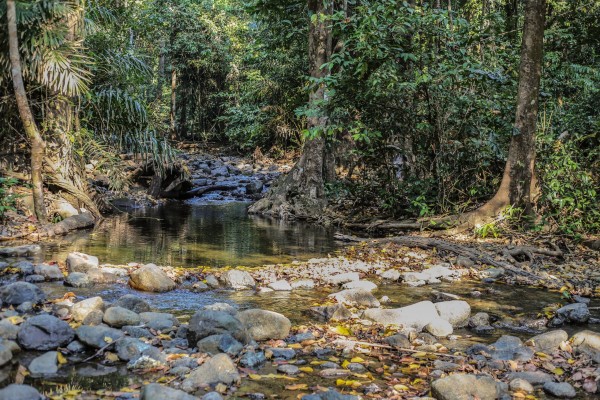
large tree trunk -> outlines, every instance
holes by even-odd
[[[22,69],[19,52],[16,18],[16,8],[14,0],[7,0],[7,12],[9,43],[9,51],[13,84],[15,95],[20,116],[26,133],[31,145],[31,174],[32,190],[35,214],[37,218],[41,223],[45,223],[47,217],[44,203],[43,182],[42,174],[45,149],[45,143],[39,132],[29,105],[22,76]]]
[[[285,219],[293,218],[308,219],[315,219],[319,217],[327,204],[325,189],[325,184],[335,178],[335,165],[324,129],[329,119],[325,116],[312,116],[307,119],[307,127],[309,131],[316,130],[321,131],[318,136],[307,140],[303,148],[302,155],[291,171],[276,184],[270,191],[267,196],[250,207],[250,213],[261,213]],[[330,59],[332,48],[331,31],[321,16],[329,13],[322,0],[308,0],[308,6],[311,15],[317,15],[316,20],[310,22],[308,44],[310,72],[312,78],[320,79],[326,76],[330,72],[325,68],[320,67]],[[325,88],[322,84],[313,88],[309,96],[309,104],[313,107],[327,100]]]
[[[487,203],[479,209],[467,215],[467,222],[473,225],[484,219],[498,214],[509,205],[520,207],[527,213],[532,213],[532,192],[535,188],[534,182],[535,144],[535,135],[539,103],[538,104],[543,56],[543,44],[546,4],[546,0],[528,0],[525,9],[525,18],[521,52],[520,72],[517,99],[516,117],[507,160],[501,184],[495,196]]]
[[[175,69],[173,66],[171,74],[171,103],[170,110],[170,125],[171,135],[172,139],[176,139],[177,134],[176,131],[176,98],[177,78],[177,74]]]

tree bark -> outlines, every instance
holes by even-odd
[[[43,182],[42,172],[45,149],[45,144],[43,139],[40,134],[29,105],[22,76],[22,69],[19,51],[16,17],[16,8],[14,0],[7,0],[7,12],[9,43],[9,51],[11,67],[11,72],[17,105],[22,122],[27,136],[31,144],[31,178],[34,207],[34,211],[37,218],[41,223],[45,223],[47,217],[44,203]]]
[[[538,101],[543,57],[543,44],[546,4],[546,0],[529,0],[526,5],[524,29],[523,33],[516,115],[507,161],[500,186],[494,197],[482,207],[467,216],[471,224],[476,224],[479,220],[499,214],[509,205],[520,207],[527,213],[532,213],[533,209],[532,198],[532,192],[535,188],[534,180],[535,148],[535,134],[539,105]]]
[[[307,139],[304,145],[301,157],[289,173],[276,184],[265,197],[250,207],[249,212],[254,213],[260,213],[286,219],[296,218],[303,219],[318,219],[327,204],[325,189],[325,184],[335,178],[335,165],[326,135],[324,131],[328,121],[327,116],[320,115],[307,118],[307,127],[309,131],[319,130],[318,136]],[[332,50],[331,30],[322,16],[331,12],[321,0],[308,0],[308,6],[311,17],[316,15],[316,20],[311,20],[309,27],[308,50],[309,65],[311,77],[317,79],[325,77],[330,72],[325,68],[320,68],[329,60]],[[327,100],[325,85],[321,84],[312,89],[309,95],[309,104],[313,109]]]
[[[175,68],[172,68],[171,77],[171,96],[170,119],[170,125],[171,135],[172,139],[176,139],[176,98],[177,78],[177,74]]]

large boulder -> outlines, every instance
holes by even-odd
[[[87,326],[85,325],[80,327],[76,330],[76,334],[79,341],[91,347],[99,349],[104,347],[109,344],[122,337],[125,334],[120,330],[103,326]]]
[[[362,317],[383,325],[395,325],[407,328],[411,328],[420,331],[428,324],[440,317],[433,303],[429,301],[424,301],[404,307],[395,309],[383,309],[375,308],[365,310]]]
[[[5,286],[0,289],[0,299],[3,304],[18,306],[25,302],[38,303],[45,300],[46,296],[40,288],[30,283],[24,282],[16,282]]]
[[[437,311],[441,318],[449,322],[454,327],[465,327],[468,323],[471,312],[471,307],[467,302],[460,300],[454,300],[452,301],[447,301],[439,302],[435,303],[435,307]]]
[[[531,338],[528,342],[530,342],[536,352],[541,352],[551,354],[555,351],[558,350],[561,343],[568,340],[568,334],[563,330],[552,330],[535,336]]]
[[[76,303],[72,306],[71,310],[71,314],[74,320],[78,322],[84,321],[89,314],[95,311],[103,311],[104,303],[102,298],[98,296],[89,298]]]
[[[517,337],[506,335],[502,335],[495,343],[490,346],[492,358],[496,360],[512,360],[525,362],[531,360],[535,352],[529,347],[524,346],[521,340]]]
[[[92,268],[99,268],[99,261],[97,257],[78,252],[73,252],[68,254],[66,261],[67,268],[69,272],[80,272],[87,273],[88,270]]]
[[[251,309],[240,312],[237,316],[254,340],[259,341],[274,339],[283,339],[288,336],[291,326],[290,320],[283,315],[275,312],[258,309]]]
[[[88,274],[81,272],[72,272],[66,277],[65,281],[65,285],[77,288],[90,287],[94,284],[89,278]]]
[[[199,388],[208,386],[212,384],[222,383],[228,385],[239,382],[240,380],[240,376],[235,365],[227,354],[218,354],[207,361],[198,368],[191,372],[189,376],[182,382],[182,389],[189,393],[196,390]]]
[[[0,390],[0,400],[41,400],[45,398],[36,389],[32,387],[27,385],[17,384],[11,384]]]
[[[229,333],[237,340],[246,345],[250,340],[250,335],[241,321],[237,318],[229,313],[224,311],[200,310],[193,315],[189,322],[187,336],[188,342],[191,347],[195,345],[198,341],[206,337],[225,333]]]
[[[67,345],[74,339],[75,333],[68,323],[50,315],[39,315],[30,318],[21,325],[17,336],[19,344],[25,349],[43,351],[56,349]]]
[[[500,392],[499,387],[496,382],[492,377],[485,375],[454,374],[434,381],[431,386],[431,390],[434,397],[438,400],[464,400],[468,399],[491,400],[497,400],[500,396]]]
[[[132,288],[143,291],[154,292],[166,292],[175,289],[176,283],[159,267],[153,264],[148,264],[131,273],[129,283]]]
[[[34,267],[35,274],[43,276],[45,280],[50,281],[63,280],[64,276],[62,272],[57,265],[53,265],[39,264]]]
[[[585,323],[589,320],[590,316],[590,312],[587,305],[584,303],[572,303],[574,304],[569,304],[558,309],[556,313],[557,317],[573,323]]]
[[[224,286],[230,288],[238,290],[242,289],[246,289],[255,287],[256,283],[254,279],[248,272],[239,270],[230,270],[221,274],[220,279]]]
[[[157,383],[151,383],[143,387],[140,396],[140,400],[198,400],[198,398],[179,390],[167,387]]]
[[[577,395],[575,390],[573,386],[566,382],[546,382],[543,386],[544,392],[548,393],[555,397],[560,398],[575,398]]]
[[[327,297],[335,299],[337,303],[346,305],[364,307],[379,307],[380,303],[370,291],[360,288],[355,289],[347,289],[330,295]]]
[[[128,325],[137,325],[141,322],[140,316],[136,313],[132,311],[122,307],[109,307],[104,313],[103,317],[103,321],[110,326],[118,328]]]
[[[46,353],[33,359],[29,365],[28,369],[31,374],[35,376],[44,375],[49,375],[56,374],[58,370],[58,353],[55,351],[50,351]]]

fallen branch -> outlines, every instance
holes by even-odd
[[[382,221],[377,221],[369,223],[347,223],[343,225],[349,229],[370,230],[423,230],[425,224],[421,223],[412,221],[389,221],[386,220]]]
[[[189,198],[202,195],[213,191],[222,190],[234,190],[240,186],[234,185],[213,185],[211,186],[206,186],[195,188],[189,191],[184,194],[183,198]]]
[[[87,358],[80,362],[80,363],[84,363],[89,361],[100,355],[107,349],[125,337],[123,335],[115,340],[109,343],[101,348],[95,353],[91,356]]]
[[[358,341],[337,339],[332,343],[341,345],[348,344],[354,346],[363,346],[379,348],[393,350],[400,352],[417,353],[423,353],[430,354],[458,359],[464,359],[464,357],[445,353],[427,351],[411,349],[396,347],[377,343],[373,343]]]

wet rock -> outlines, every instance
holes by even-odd
[[[0,256],[8,256],[19,257],[30,256],[40,252],[42,248],[38,245],[21,245],[23,246],[4,247],[0,247]]]
[[[223,400],[223,397],[217,392],[213,392],[215,391],[205,394],[202,398],[202,400]]]
[[[397,281],[400,279],[401,275],[399,271],[392,269],[390,269],[385,271],[380,274],[381,278],[388,280]]]
[[[197,400],[198,398],[187,393],[183,391],[167,387],[160,384],[154,383],[143,386],[140,396],[140,400],[163,400],[167,399],[172,400]]]
[[[30,283],[24,282],[15,282],[0,288],[0,299],[4,305],[5,304],[17,306],[25,302],[30,302],[36,304],[45,300],[46,296],[40,288]]]
[[[86,350],[86,346],[78,340],[73,341],[67,345],[66,349],[73,353],[78,353],[83,352]]]
[[[149,304],[144,300],[135,295],[130,294],[120,297],[112,306],[125,308],[138,314],[145,312],[150,312],[151,309]]]
[[[468,321],[468,326],[471,328],[475,328],[483,326],[487,326],[490,325],[490,315],[484,312],[479,312],[472,316]]]
[[[127,365],[127,369],[134,370],[146,370],[160,368],[165,368],[165,363],[147,355],[143,355],[143,356],[131,361]]]
[[[220,335],[221,337],[218,344],[218,349],[223,352],[233,357],[238,355],[242,350],[244,346],[238,341],[234,338],[228,333]]]
[[[228,313],[223,311],[202,310],[195,313],[190,320],[187,335],[188,342],[193,345],[203,338],[213,335],[228,333],[232,335],[237,340],[246,345],[250,340],[250,335],[240,320]]]
[[[573,300],[577,303],[583,303],[587,305],[591,302],[591,299],[589,298],[577,295],[573,295]]]
[[[273,358],[278,359],[290,360],[296,356],[296,353],[294,349],[288,348],[269,348],[268,350],[272,353],[273,357]]]
[[[539,371],[524,371],[522,372],[513,372],[509,373],[507,377],[509,380],[520,379],[524,380],[534,386],[538,385],[542,385],[547,382],[553,382],[553,377],[545,372]]]
[[[300,371],[298,367],[294,365],[288,364],[283,364],[278,366],[277,371],[281,373],[283,373],[287,375],[295,375],[299,373]]]
[[[32,263],[28,261],[20,261],[13,264],[12,267],[17,269],[19,273],[25,276],[26,275],[30,275],[34,273],[34,267]]]
[[[572,385],[566,382],[546,382],[543,386],[543,390],[547,393],[551,394],[553,396],[560,398],[572,398],[576,397],[576,392]]]
[[[253,288],[257,285],[254,279],[248,272],[239,270],[229,270],[220,275],[220,279],[224,286],[234,289],[239,290]]]
[[[17,336],[19,343],[24,349],[45,351],[54,349],[65,346],[73,340],[75,333],[68,323],[50,315],[40,315],[30,318],[21,325]]]
[[[266,358],[264,352],[260,351],[248,351],[241,357],[240,362],[241,365],[246,368],[255,369],[261,365],[266,362]]]
[[[102,311],[104,304],[103,299],[98,296],[89,298],[76,303],[72,306],[71,310],[71,314],[74,320],[78,322],[82,322],[92,311]]]
[[[401,326],[405,328],[411,328],[420,331],[430,322],[440,317],[433,303],[429,301],[424,301],[404,307],[395,309],[366,309],[362,317],[383,325],[394,325]]]
[[[439,360],[435,360],[433,364],[434,369],[440,370],[444,372],[450,372],[458,370],[460,367],[460,365],[455,363]]]
[[[13,354],[10,348],[7,346],[0,344],[0,366],[2,366],[6,364],[10,361],[12,360]]]
[[[71,272],[67,277],[65,281],[65,285],[77,288],[91,287],[93,284],[86,273],[78,272]]]
[[[148,344],[143,342],[136,338],[125,337],[120,340],[116,342],[115,347],[117,354],[120,359],[124,361],[128,361],[135,360],[139,358],[143,355],[145,351],[149,350],[152,346]]]
[[[207,305],[203,307],[204,310],[221,311],[226,312],[234,316],[236,316],[238,312],[238,311],[235,307],[230,304],[226,303],[212,303],[214,304]]]
[[[122,331],[126,333],[128,335],[135,338],[141,338],[143,337],[148,338],[152,337],[152,334],[148,329],[136,326],[122,326]]]
[[[541,352],[551,354],[555,351],[559,349],[560,344],[568,339],[568,334],[563,330],[552,330],[533,337],[529,340],[533,345],[534,350],[537,352]]]
[[[254,340],[261,341],[275,339],[283,339],[288,336],[291,327],[291,323],[289,319],[283,315],[275,312],[258,309],[244,310],[238,314],[238,318],[242,323]]]
[[[175,289],[176,283],[159,267],[153,264],[148,264],[132,272],[130,275],[129,285],[133,288],[138,290],[152,292],[166,292]]]
[[[360,281],[353,281],[346,283],[342,285],[343,289],[361,289],[369,291],[372,291],[377,289],[377,285],[375,283],[368,281],[358,280]]]
[[[577,353],[583,353],[589,355],[596,363],[600,363],[600,334],[589,330],[584,330],[573,335],[571,341]]]
[[[276,291],[291,291],[292,289],[291,285],[285,280],[279,280],[269,284],[268,287]]]
[[[221,353],[219,346],[223,334],[215,334],[217,335],[212,335],[204,338],[198,341],[196,346],[199,353],[205,353],[211,355],[215,355]]]
[[[49,265],[41,264],[35,266],[34,269],[35,274],[43,276],[45,280],[50,281],[63,280],[64,276],[61,270],[55,265]]]
[[[590,313],[588,308],[586,304],[582,303],[575,303],[564,306],[557,310],[556,315],[563,318],[568,321],[574,323],[586,323],[590,317]]]
[[[435,307],[437,311],[441,318],[449,322],[454,327],[463,327],[467,325],[471,312],[471,307],[467,302],[460,300],[455,300],[451,301],[447,301],[435,303]]]
[[[141,323],[145,325],[148,328],[153,329],[159,331],[168,331],[173,329],[180,324],[178,320],[172,314],[168,313],[150,312],[139,313]]]
[[[123,336],[123,332],[119,330],[112,328],[101,326],[84,326],[79,327],[76,331],[76,335],[79,341],[91,347],[99,349],[116,340]]]
[[[103,319],[104,315],[103,311],[99,310],[92,310],[91,312],[86,315],[82,322],[83,325],[95,326],[100,325],[103,323]]]
[[[132,311],[122,307],[109,307],[104,313],[103,317],[103,321],[110,326],[118,328],[128,325],[138,325],[141,320],[139,315]]]
[[[342,305],[338,305],[328,306],[323,306],[311,307],[307,313],[319,320],[324,322],[333,321],[341,321],[349,319],[352,317],[352,313],[348,309]]]
[[[97,257],[88,255],[83,253],[73,252],[68,254],[66,262],[67,268],[69,272],[81,272],[85,273],[91,268],[99,268],[99,262]]]
[[[434,381],[431,386],[431,390],[434,397],[439,400],[459,400],[475,398],[482,400],[494,400],[498,399],[500,394],[497,383],[492,377],[485,375],[454,374]]]
[[[28,385],[16,384],[11,384],[6,387],[0,390],[0,400],[41,400],[45,398],[34,388]]]
[[[252,195],[256,194],[260,194],[262,191],[264,186],[262,182],[257,180],[255,180],[245,185],[246,194]]]
[[[349,395],[341,394],[335,390],[331,389],[329,391],[323,392],[307,395],[305,395],[300,399],[305,400],[359,400],[360,398],[354,395]]]
[[[431,293],[431,300],[434,302],[450,301],[455,300],[461,300],[460,296],[454,294],[432,290]]]
[[[106,366],[99,364],[92,364],[77,368],[76,372],[78,376],[87,377],[96,377],[105,376],[117,372],[117,368],[113,366]]]
[[[314,334],[311,332],[305,332],[303,333],[299,333],[288,338],[287,342],[290,343],[300,343],[307,340],[314,340],[315,338]]]
[[[512,360],[525,362],[531,360],[534,353],[533,349],[524,346],[521,340],[515,336],[503,335],[494,344],[490,346],[492,350],[491,355],[493,360]]]
[[[8,320],[4,319],[0,321],[0,338],[8,340],[16,340],[19,329],[19,326],[16,325],[12,323]]]
[[[517,378],[510,381],[509,386],[510,390],[515,391],[522,391],[528,393],[532,393],[534,390],[532,384],[525,380],[523,379]]]
[[[349,272],[347,273],[342,273],[334,275],[327,276],[323,278],[326,283],[332,285],[341,285],[348,282],[357,281],[361,278],[357,272]]]
[[[300,280],[296,280],[292,281],[290,285],[291,285],[292,289],[312,289],[315,287],[315,283],[313,280],[309,279],[298,279]]]
[[[58,370],[58,360],[57,355],[59,354],[55,351],[50,351],[32,360],[28,368],[29,372],[33,375],[47,375],[56,374]]]
[[[327,297],[333,298],[340,304],[363,307],[379,307],[380,303],[370,291],[363,289],[348,289],[332,294]]]
[[[218,288],[220,285],[218,280],[215,276],[211,274],[212,275],[207,275],[205,278],[206,284],[212,288]]]
[[[227,354],[220,354],[213,357],[196,369],[190,373],[189,377],[184,380],[182,384],[182,389],[188,392],[213,384],[222,383],[228,385],[239,382],[240,380],[240,376],[235,365]]]
[[[437,337],[447,337],[453,333],[453,328],[451,324],[446,320],[441,318],[437,318],[428,323],[425,327],[425,331]]]
[[[40,283],[45,281],[46,279],[41,275],[34,274],[32,275],[27,276],[24,278],[25,282],[36,284],[34,283]]]
[[[398,348],[409,348],[411,347],[411,343],[407,336],[403,334],[395,334],[384,339],[384,342],[393,347]]]
[[[88,279],[93,283],[108,284],[115,283],[118,281],[118,277],[114,273],[106,271],[104,268],[89,268],[86,273],[88,275]]]

